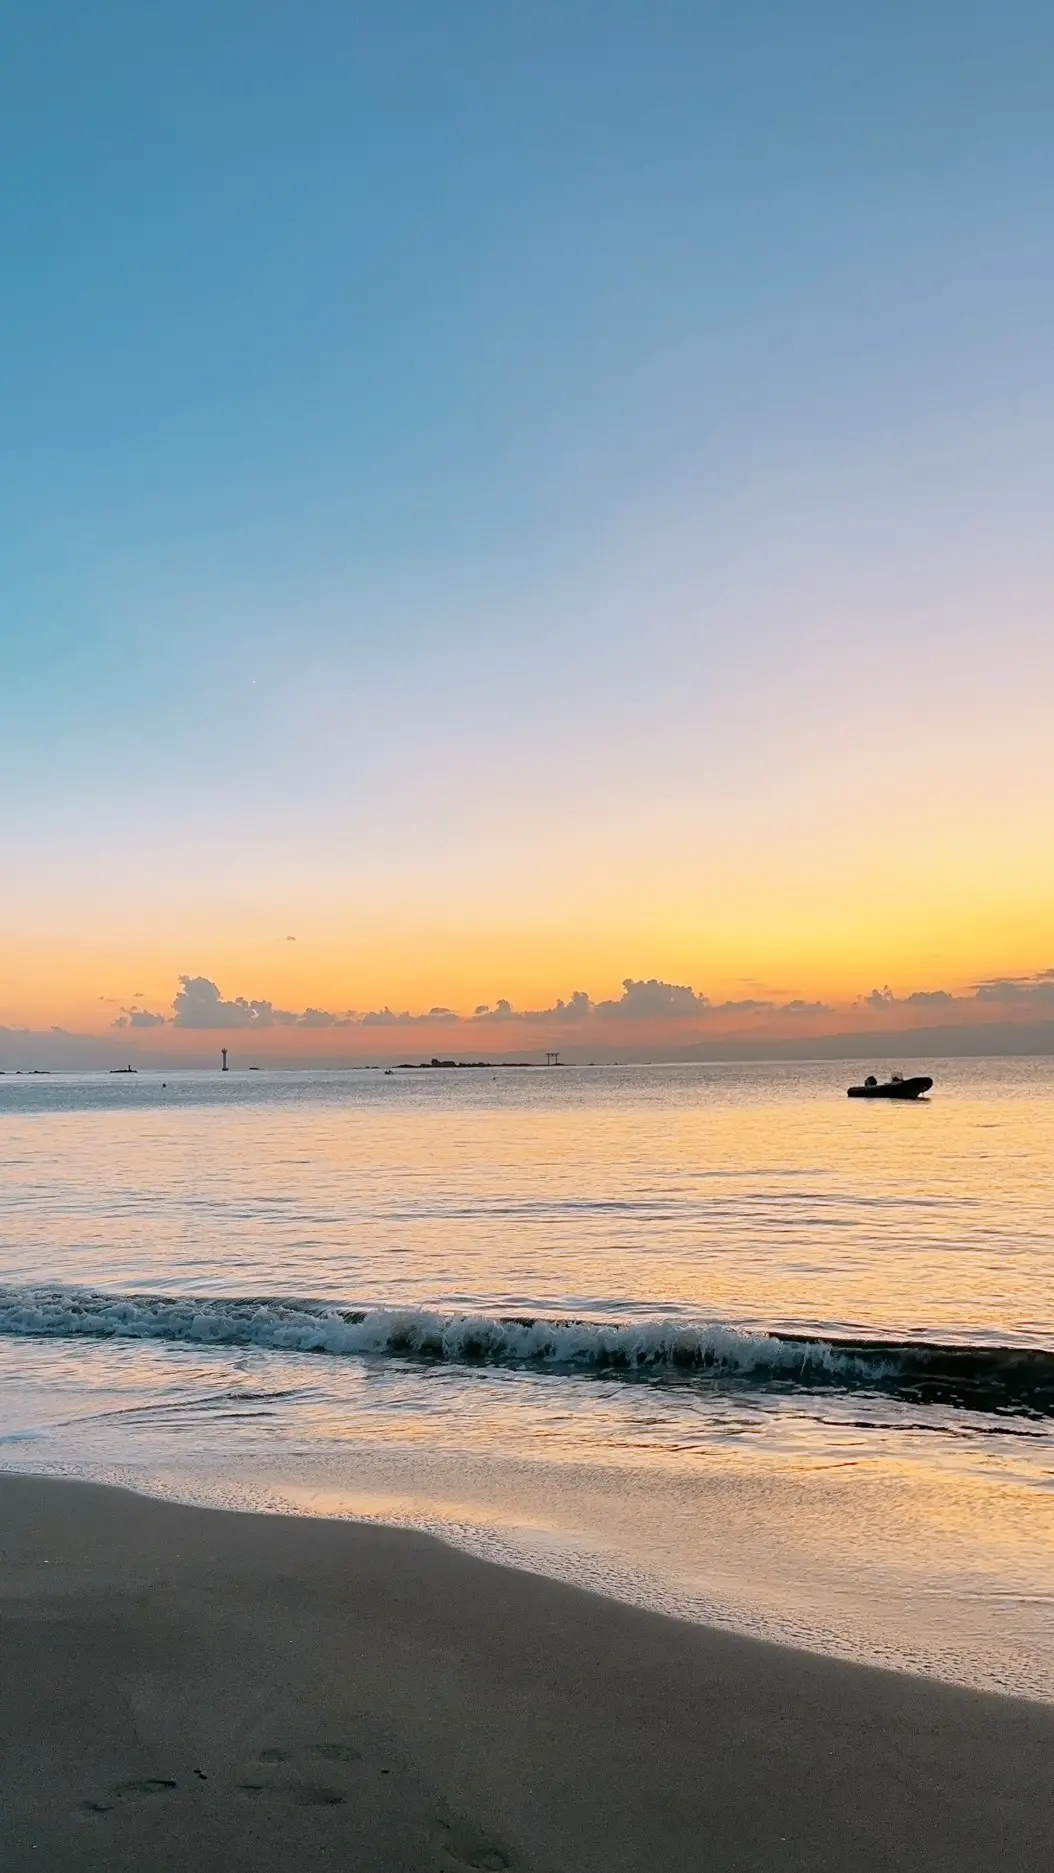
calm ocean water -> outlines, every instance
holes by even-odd
[[[1054,1062],[918,1062],[937,1082],[923,1106],[848,1102],[844,1087],[863,1070],[836,1064],[487,1072],[0,1077],[0,1465],[99,1478],[202,1503],[370,1517],[429,1529],[465,1547],[693,1618],[979,1685],[1054,1698]]]

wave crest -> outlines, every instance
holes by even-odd
[[[801,1388],[871,1389],[918,1401],[1054,1416],[1054,1350],[821,1337],[777,1331],[759,1332],[724,1323],[684,1324],[653,1320],[607,1323],[572,1318],[472,1315],[415,1309],[353,1308],[311,1299],[121,1296],[69,1288],[0,1288],[0,1336],[148,1340],[340,1356],[403,1357],[431,1363],[465,1363],[548,1369],[598,1376],[623,1375],[670,1382],[692,1380]]]

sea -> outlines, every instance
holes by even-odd
[[[185,1503],[382,1522],[426,1531],[464,1550],[695,1622],[998,1692],[1054,1699],[1054,1061],[900,1061],[936,1081],[924,1103],[848,1101],[845,1087],[864,1070],[845,1063],[35,1075],[0,1075],[0,1468],[98,1480]]]

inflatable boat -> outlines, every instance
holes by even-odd
[[[918,1076],[906,1078],[899,1074],[893,1074],[888,1082],[879,1083],[874,1076],[869,1076],[862,1085],[852,1086],[848,1089],[848,1098],[916,1099],[930,1091],[934,1082],[930,1076]]]

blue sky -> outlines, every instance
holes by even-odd
[[[0,602],[0,767],[8,1014],[45,993],[22,983],[27,949],[54,953],[59,1013],[123,973],[269,969],[258,932],[298,928],[328,991],[341,970],[396,998],[452,999],[475,970],[481,997],[552,998],[592,956],[598,994],[634,972],[782,970],[808,993],[872,960],[859,919],[868,895],[936,894],[926,930],[884,970],[991,973],[1043,968],[1054,886],[1040,840],[1054,792],[1046,703],[1051,677],[1052,14],[1028,5],[113,5],[43,4],[9,12],[0,33],[0,486],[5,574]],[[230,980],[227,992],[284,996],[278,953],[274,980]],[[931,783],[921,800],[902,772],[921,752]]]

